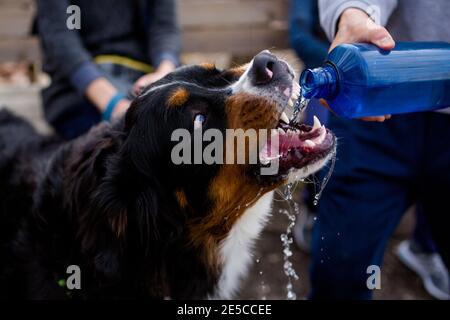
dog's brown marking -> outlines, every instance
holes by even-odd
[[[124,210],[120,212],[119,212],[112,217],[109,218],[109,222],[112,230],[116,235],[119,238],[125,235],[125,234],[127,227],[127,214],[125,210]]]
[[[188,91],[184,88],[176,88],[171,94],[168,100],[168,106],[171,107],[179,107],[186,103],[190,96]]]
[[[247,69],[249,67],[250,63],[248,63],[234,68],[232,68],[227,71],[228,72],[232,74],[237,77],[239,77],[243,75]]]
[[[215,64],[206,62],[199,65],[201,66],[201,67],[207,70],[212,70],[216,69]]]
[[[185,192],[182,190],[177,190],[175,193],[176,198],[181,209],[185,209],[188,205],[188,201]]]
[[[225,237],[242,214],[266,192],[265,190],[258,194],[261,187],[256,183],[246,176],[245,172],[240,165],[224,165],[216,177],[211,183],[208,195],[212,203],[212,209],[205,218],[190,227],[191,240],[194,246],[203,249],[205,260],[208,265],[215,268],[220,265],[220,261],[216,261],[216,252],[220,243]]]
[[[278,122],[281,112],[274,103],[272,103],[263,97],[256,97],[253,95],[246,93],[239,93],[232,96],[227,100],[226,111],[228,118],[228,122],[229,128],[236,129],[241,128],[245,130],[249,129],[253,129],[257,130],[262,129],[268,129],[275,128]]]
[[[248,172],[248,165],[237,164],[223,164],[218,173],[209,186],[208,196],[211,201],[212,206],[207,216],[190,225],[190,233],[192,244],[197,247],[203,248],[206,262],[210,266],[220,267],[220,261],[215,261],[218,248],[220,243],[226,236],[236,222],[248,208],[252,206],[264,194],[283,184],[283,182],[265,186],[261,186]],[[226,105],[226,110],[228,121],[228,128],[235,129],[267,129],[274,128],[278,122],[279,112],[276,105],[263,98],[259,98],[249,94],[241,93],[229,98]],[[249,154],[254,151],[250,149],[247,142],[246,149],[246,159],[249,160]],[[226,157],[226,149],[223,156]]]

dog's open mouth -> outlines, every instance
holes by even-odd
[[[248,127],[261,125],[266,128],[268,137],[260,137],[259,142],[258,166],[251,168],[256,169],[258,176],[270,176],[275,177],[275,181],[286,178],[292,171],[301,169],[300,174],[295,173],[296,177],[308,176],[320,169],[333,154],[336,143],[334,134],[323,126],[316,117],[312,126],[291,121],[284,111],[289,107],[293,107],[300,95],[300,87],[295,79],[295,73],[287,62],[279,58],[267,51],[263,51],[254,57],[244,73],[232,87],[232,92],[236,94],[243,92],[257,97],[256,101],[252,108],[246,108],[246,113],[256,114],[246,121]],[[266,102],[265,109],[257,106],[263,98]],[[270,114],[270,119],[258,113]]]
[[[272,161],[279,160],[279,168],[278,175],[284,175],[295,169],[301,169],[320,161],[325,160],[333,152],[336,143],[334,134],[322,125],[317,117],[314,117],[314,125],[312,126],[291,122],[285,112],[282,112],[276,128],[271,130],[271,135],[262,149],[259,154],[259,159],[262,166],[269,166]],[[293,93],[291,98],[288,103],[291,106],[298,96],[296,83],[293,87]]]

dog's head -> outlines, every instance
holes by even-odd
[[[234,234],[232,228],[241,225],[246,238],[254,238],[262,227],[252,227],[264,219],[267,210],[257,210],[254,205],[262,196],[261,203],[269,206],[270,197],[264,195],[292,179],[300,179],[321,168],[335,149],[335,136],[318,123],[311,127],[304,125],[290,125],[284,110],[298,98],[299,88],[294,79],[294,73],[287,63],[265,50],[256,56],[249,64],[227,70],[219,70],[208,64],[180,68],[147,88],[135,99],[123,119],[113,126],[101,125],[76,141],[71,150],[68,172],[73,172],[71,187],[65,194],[74,196],[69,205],[78,213],[81,225],[79,234],[84,252],[93,252],[97,270],[105,274],[116,274],[120,267],[121,251],[126,248],[151,260],[155,276],[167,277],[171,287],[191,287],[199,297],[206,291],[211,292],[213,284],[224,264],[222,249],[227,247],[224,243]],[[208,275],[208,288],[199,288],[192,270],[203,280]],[[163,281],[162,293],[174,295],[177,290],[164,288],[167,284]],[[246,223],[239,224],[240,219]]]
[[[192,240],[196,245],[203,245],[224,236],[245,209],[265,193],[287,182],[290,177],[302,178],[320,169],[328,159],[335,146],[335,136],[318,122],[312,127],[304,125],[290,126],[284,110],[298,98],[299,88],[294,79],[294,73],[288,64],[267,51],[262,51],[249,63],[241,67],[218,71],[214,65],[207,64],[180,68],[147,88],[137,98],[125,117],[129,140],[135,141],[128,153],[144,175],[156,176],[166,191],[172,191],[179,207],[189,218]],[[230,134],[229,129],[243,130],[244,134],[251,130],[257,134],[257,138],[252,140],[251,133],[246,136],[244,147],[238,143],[228,144],[231,140],[235,142],[239,138]],[[270,168],[276,162],[275,171],[264,174],[264,169]],[[245,163],[239,162],[240,151],[244,153]],[[260,136],[265,131],[267,140]],[[189,139],[183,136],[183,132],[189,134]],[[256,161],[250,161],[256,153]],[[278,150],[273,150],[272,145],[276,145]]]

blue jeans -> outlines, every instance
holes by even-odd
[[[439,252],[447,266],[450,267],[450,203],[448,199],[450,191],[450,116],[436,113],[420,113],[416,114],[399,115],[382,124],[365,122],[357,120],[347,120],[331,117],[329,126],[338,136],[338,158],[334,173],[319,203],[317,220],[313,230],[311,276],[312,290],[310,295],[311,299],[370,299],[372,293],[367,287],[366,282],[369,276],[366,272],[368,266],[373,265],[381,266],[386,245],[403,214],[412,203],[417,202],[421,203]]]

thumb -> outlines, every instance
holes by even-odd
[[[390,34],[384,27],[380,26],[375,26],[370,32],[369,37],[369,41],[380,48],[384,50],[392,50],[395,46],[395,42],[391,35]]]

